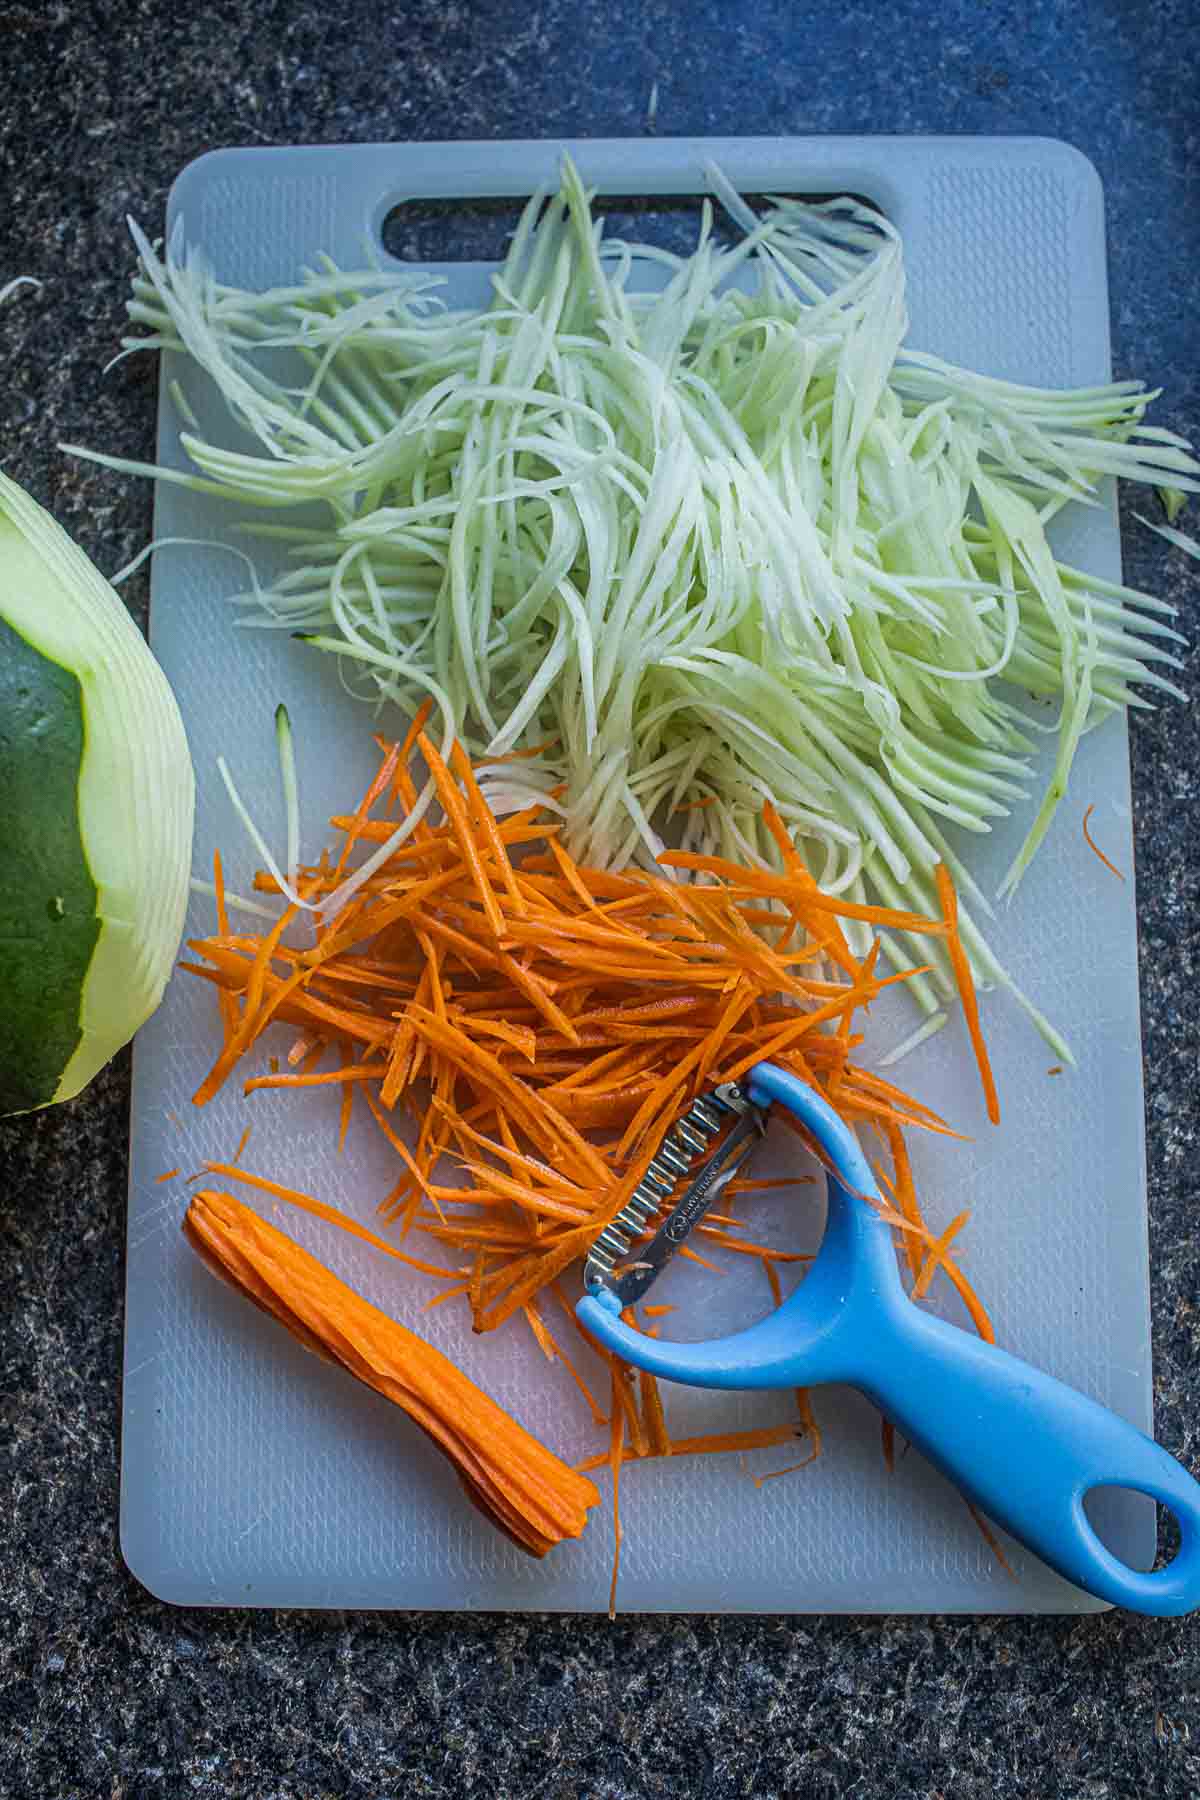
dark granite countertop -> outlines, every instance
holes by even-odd
[[[1110,1614],[1077,1620],[587,1619],[177,1612],[151,1599],[123,1567],[117,1545],[117,1456],[128,1058],[119,1058],[77,1105],[0,1126],[0,1608],[0,1796],[316,1800],[327,1796],[842,1796],[923,1800],[1200,1795],[1200,1633],[1195,1625]],[[445,0],[160,4],[153,0],[21,0],[0,6],[0,279],[31,272],[47,284],[40,300],[7,309],[1,324],[0,459],[111,569],[148,537],[147,489],[57,455],[56,441],[78,437],[151,453],[155,380],[148,362],[100,373],[122,325],[129,211],[152,223],[179,168],[209,146],[362,139],[639,134],[657,81],[657,132],[1036,132],[1066,137],[1094,159],[1107,190],[1116,371],[1165,383],[1158,423],[1200,430],[1200,14],[1185,2],[954,0],[820,8],[774,0],[651,0],[625,29],[602,0]],[[1148,1106],[1157,1434],[1194,1469],[1200,1464],[1200,1146],[1197,1131],[1200,1007],[1194,985],[1200,846],[1200,711],[1169,706],[1138,721],[1133,740]],[[1195,626],[1200,574],[1125,515],[1128,577],[1183,604]]]

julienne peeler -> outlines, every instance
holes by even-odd
[[[839,1383],[855,1386],[978,1508],[1065,1578],[1108,1603],[1155,1616],[1178,1616],[1200,1606],[1200,1485],[1155,1441],[1100,1404],[982,1339],[941,1320],[910,1300],[902,1284],[890,1226],[872,1204],[880,1194],[857,1138],[812,1087],[766,1061],[742,1085],[726,1084],[699,1098],[668,1134],[629,1203],[599,1235],[587,1259],[578,1317],[598,1341],[629,1363],[663,1378],[695,1386],[744,1391]],[[624,1324],[620,1312],[641,1298],[762,1137],[772,1103],[786,1108],[807,1128],[828,1159],[828,1209],[824,1241],[801,1286],[776,1311],[743,1331],[707,1342],[681,1343],[652,1338]],[[1180,1526],[1180,1548],[1170,1565],[1151,1574],[1131,1569],[1107,1549],[1088,1520],[1083,1497],[1097,1486],[1123,1487],[1147,1494],[1171,1510]],[[688,1184],[647,1244],[638,1243],[684,1177]]]

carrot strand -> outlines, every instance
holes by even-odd
[[[1095,809],[1094,804],[1090,804],[1086,809],[1083,816],[1082,827],[1083,835],[1089,847],[1104,866],[1121,881],[1125,881],[1125,875],[1109,858],[1093,839],[1089,829],[1089,820]]]
[[[977,997],[969,963],[958,932],[957,915],[957,898],[948,866],[939,861],[934,872],[939,898],[942,904],[947,936],[947,947],[964,1012],[984,1091],[989,1121],[995,1126],[1000,1122],[999,1101],[988,1054],[980,1025]]]

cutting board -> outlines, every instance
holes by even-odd
[[[208,986],[179,974],[135,1045],[120,1539],[130,1568],[157,1595],[180,1604],[599,1610],[607,1601],[612,1535],[602,1512],[581,1540],[536,1563],[509,1546],[465,1502],[455,1477],[425,1439],[383,1402],[311,1357],[203,1270],[179,1233],[187,1188],[158,1175],[229,1155],[248,1123],[247,1166],[318,1194],[367,1221],[392,1177],[372,1127],[336,1153],[336,1096],[225,1093],[201,1112],[188,1099],[215,1053],[216,1009]],[[553,180],[564,148],[604,194],[696,196],[710,158],[746,193],[857,193],[882,208],[904,235],[913,344],[995,375],[1053,385],[1103,382],[1110,375],[1102,190],[1089,162],[1054,140],[881,137],[441,144],[219,151],[190,165],[173,188],[168,219],[205,250],[220,281],[254,286],[291,281],[324,250],[345,267],[383,256],[384,223],[404,201],[519,196]],[[1012,907],[1000,910],[991,939],[1017,979],[1070,1038],[1079,1068],[1063,1072],[1010,999],[990,995],[984,1016],[1005,1109],[1000,1130],[988,1128],[958,1020],[902,1064],[904,1082],[966,1133],[968,1142],[915,1142],[917,1183],[934,1224],[972,1209],[962,1258],[994,1314],[1000,1343],[1151,1429],[1143,1115],[1127,737],[1116,719],[1085,741],[1067,802]],[[913,1452],[884,1471],[877,1414],[853,1392],[829,1389],[816,1395],[825,1453],[810,1467],[760,1487],[750,1478],[794,1456],[688,1459],[630,1468],[623,1483],[624,1552],[619,1603],[624,1610],[1080,1612],[1096,1605],[1013,1545],[1009,1576],[986,1549],[958,1496]],[[218,502],[160,483],[155,535],[205,543],[165,545],[154,557],[150,638],[182,706],[198,774],[196,870],[221,846],[232,886],[248,884],[255,865],[216,773],[223,752],[272,840],[283,842],[271,715],[282,699],[296,724],[307,859],[326,841],[321,822],[362,788],[373,766],[370,713],[342,690],[336,665],[280,634],[236,631],[226,597],[247,584],[229,514]],[[481,1341],[450,1306],[423,1313],[431,1288],[325,1225],[291,1213],[281,1222],[373,1301],[423,1333],[569,1460],[598,1447],[567,1376],[547,1363],[519,1323]],[[768,1304],[758,1269],[711,1276],[686,1267],[661,1285],[673,1334],[702,1338],[746,1322]],[[724,1396],[672,1387],[667,1406],[676,1436],[784,1418],[785,1396]],[[1115,513],[1109,504],[1066,522],[1060,552],[1108,578],[1120,575]],[[820,1238],[817,1187],[789,1190],[757,1208],[757,1229],[782,1245]],[[1103,1527],[1110,1544],[1137,1567],[1153,1556],[1154,1509],[1129,1494],[1112,1497]],[[454,256],[455,207],[393,218],[391,248]],[[974,867],[993,890],[1025,826],[1021,818],[969,849]],[[486,298],[488,264],[442,260],[452,305]],[[1099,838],[1130,879],[1117,882],[1086,849],[1079,825],[1089,802]],[[171,366],[205,426],[230,431],[201,382]],[[163,379],[159,457],[181,467],[177,416]],[[878,1048],[906,1036],[913,1020],[901,997],[872,1026]],[[211,902],[195,899],[188,934],[212,929]]]

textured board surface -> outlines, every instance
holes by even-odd
[[[442,1458],[385,1403],[311,1358],[203,1271],[180,1237],[184,1190],[155,1176],[229,1154],[249,1121],[248,1166],[319,1194],[368,1220],[391,1175],[373,1136],[363,1130],[336,1156],[336,1098],[225,1094],[199,1114],[188,1100],[214,1050],[214,1002],[205,985],[179,976],[135,1047],[121,1528],[130,1567],[158,1595],[185,1604],[596,1610],[606,1604],[611,1540],[601,1515],[582,1541],[537,1564],[509,1547],[468,1507]],[[745,191],[856,192],[882,206],[905,237],[912,344],[1005,377],[1057,386],[1109,376],[1102,196],[1094,170],[1077,152],[1046,139],[816,139],[421,145],[221,152],[190,166],[175,187],[170,208],[225,281],[251,285],[290,280],[323,249],[346,266],[362,261],[398,200],[524,194],[553,178],[561,150],[571,148],[586,181],[614,194],[701,193],[710,157]],[[1112,880],[1084,846],[1078,823],[1089,800],[1102,843],[1133,876],[1125,727],[1113,720],[1084,743],[1070,796],[1017,898],[991,932],[1003,960],[1072,1041],[1078,1072],[1052,1078],[1053,1059],[1010,1003],[991,995],[984,1014],[1006,1113],[1001,1130],[988,1131],[957,1021],[903,1064],[904,1081],[973,1137],[969,1143],[914,1145],[917,1178],[933,1223],[972,1208],[965,1265],[991,1306],[1001,1343],[1148,1428],[1151,1421],[1143,1123],[1133,883]],[[855,1394],[829,1389],[816,1395],[826,1452],[813,1467],[759,1489],[746,1468],[730,1458],[632,1468],[622,1488],[626,1539],[619,1604],[626,1610],[867,1611],[1080,1611],[1096,1605],[1011,1545],[1014,1581],[991,1560],[957,1495],[913,1452],[884,1473],[876,1413]],[[282,835],[271,714],[282,698],[296,721],[307,856],[325,841],[318,824],[362,785],[372,765],[367,714],[340,689],[336,668],[277,635],[233,632],[225,595],[246,585],[228,515],[214,501],[161,485],[155,534],[207,541],[155,554],[151,637],[183,708],[198,772],[197,868],[221,845],[235,887],[254,870],[214,766],[224,752],[274,842]],[[481,1342],[449,1307],[421,1314],[430,1289],[314,1221],[290,1213],[285,1226],[378,1304],[424,1333],[569,1459],[597,1447],[568,1382],[514,1326]],[[678,1335],[713,1336],[761,1313],[765,1297],[755,1276],[671,1272],[659,1287]],[[670,1388],[667,1403],[674,1432],[730,1428],[786,1416],[784,1396],[723,1396]],[[1068,521],[1058,541],[1070,559],[1109,577],[1120,573],[1116,521],[1107,507]],[[1133,1564],[1148,1566],[1155,1526],[1147,1503],[1122,1495],[1107,1513],[1106,1537]],[[816,1204],[793,1193],[758,1208],[758,1229],[782,1244],[820,1236]],[[993,889],[1021,833],[1021,821],[971,851],[975,869]],[[444,263],[452,298],[473,302],[487,293],[483,265]],[[906,1034],[912,1019],[900,1003],[874,1025],[880,1048]],[[176,418],[164,398],[159,454],[180,465]],[[203,424],[219,423],[210,398],[187,386]],[[195,901],[188,933],[211,927],[210,903]]]

